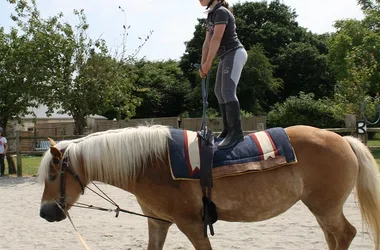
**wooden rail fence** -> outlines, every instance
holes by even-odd
[[[47,140],[46,136],[21,136],[20,131],[16,131],[16,137],[10,137],[6,139],[11,140],[15,140],[15,150],[9,151],[8,150],[8,154],[17,155],[17,176],[20,177],[22,176],[22,155],[42,155],[45,151],[27,150],[21,150],[21,141],[24,140]],[[325,130],[331,131],[337,133],[348,133],[352,135],[361,137],[361,139],[367,146],[367,136],[363,135],[357,135],[355,128],[326,128]],[[82,137],[84,136],[70,136],[67,135],[63,136],[52,136],[51,138],[57,141],[62,140],[69,139],[73,139]],[[380,128],[368,128],[367,131],[370,132],[380,132]],[[368,146],[372,150],[379,150],[380,146]],[[244,134],[248,134],[250,133],[257,132],[257,130],[252,130],[250,131],[244,131]],[[219,134],[221,132],[214,132],[215,134]]]

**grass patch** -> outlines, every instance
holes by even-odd
[[[42,158],[42,156],[29,156],[23,155],[22,158],[22,172],[23,176],[30,176],[37,175],[40,162]],[[17,167],[17,158],[18,157],[14,156],[14,162]],[[6,172],[8,171],[8,167],[6,162]]]
[[[380,146],[380,140],[368,140],[367,145],[370,146]]]
[[[22,165],[23,175],[28,176],[33,175],[37,175],[38,170],[40,162],[42,158],[41,156],[22,156]]]
[[[378,165],[380,166],[380,150],[373,150],[372,153],[374,157],[375,158]]]

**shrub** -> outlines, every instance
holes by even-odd
[[[336,127],[344,127],[344,120],[335,117],[334,114],[333,106],[329,100],[314,100],[314,93],[305,94],[301,92],[299,97],[292,96],[286,99],[284,103],[276,103],[273,110],[269,112],[268,117],[268,127],[275,127],[277,126],[282,127],[286,127],[294,125],[308,125],[317,127],[321,128]]]

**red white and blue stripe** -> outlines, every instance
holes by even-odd
[[[254,133],[245,136],[244,141],[238,144],[234,147],[230,149],[218,150],[216,145],[222,140],[218,139],[215,142],[213,164],[214,168],[236,164],[265,161],[270,158],[274,158],[278,156],[284,156],[287,163],[292,163],[297,161],[292,147],[284,128],[272,128],[267,130]],[[172,138],[169,142],[169,154],[172,173],[174,179],[199,179],[200,157],[200,144],[197,132],[177,129],[171,129],[170,131]]]

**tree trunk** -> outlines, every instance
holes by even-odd
[[[78,116],[79,117],[74,117],[75,125],[74,131],[74,135],[83,135],[84,131],[84,127],[86,126],[86,119],[82,117]]]

